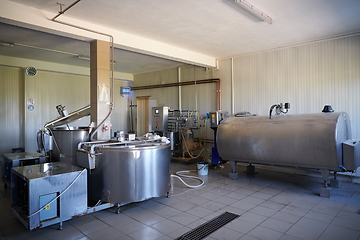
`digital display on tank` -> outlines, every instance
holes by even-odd
[[[159,109],[155,109],[155,114],[159,114]]]

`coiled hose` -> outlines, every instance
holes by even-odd
[[[204,185],[204,180],[198,177],[189,175],[185,175],[184,173],[196,172],[198,170],[185,170],[183,171],[179,171],[174,174],[170,175],[170,176],[178,179],[186,186],[190,188],[198,188]],[[185,182],[181,177],[186,178],[190,178],[198,180],[201,182],[199,185],[190,185]]]

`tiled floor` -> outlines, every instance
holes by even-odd
[[[349,178],[342,179],[341,188],[332,188],[331,198],[323,198],[318,195],[319,191],[322,186],[322,179],[319,174],[313,172],[307,175],[280,172],[267,169],[263,167],[257,167],[257,174],[248,177],[244,172],[245,165],[238,165],[239,180],[229,180],[228,175],[230,168],[226,163],[224,168],[210,169],[208,176],[201,176],[206,182],[204,186],[198,189],[190,189],[181,184],[178,179],[173,179],[171,198],[162,197],[124,206],[120,214],[115,214],[113,209],[108,209],[65,222],[62,230],[57,230],[57,225],[29,232],[11,212],[10,207],[10,196],[9,189],[0,188],[0,240],[9,239],[53,239],[79,239],[124,240],[128,239],[147,240],[159,239],[164,240],[177,238],[186,232],[227,211],[241,216],[208,236],[206,240],[223,239],[236,239],[247,240],[264,239],[268,240],[275,239],[286,240],[290,239],[351,240],[360,240],[360,215],[356,212],[360,210],[360,183],[351,183]],[[172,172],[188,169],[196,169],[196,164],[172,163]],[[189,183],[196,184],[196,180],[190,180]]]

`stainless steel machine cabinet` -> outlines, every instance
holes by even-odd
[[[2,163],[2,179],[4,183],[4,187],[7,187],[7,185],[10,185],[11,173],[11,168],[21,166],[44,163],[48,161],[48,157],[36,152],[19,152],[17,153],[7,153],[3,154]]]
[[[341,166],[344,165],[342,157],[342,143],[351,138],[351,134],[349,117],[346,112],[334,113],[329,113],[286,115],[279,115],[273,116],[271,120],[266,116],[240,117],[233,117],[223,120],[218,127],[217,134],[217,145],[219,154],[222,159],[243,162],[308,168],[341,171]],[[347,170],[352,171],[351,166],[344,166]]]
[[[73,165],[77,165],[76,154],[77,147],[78,143],[90,140],[89,139],[89,134],[88,127],[55,127],[51,129],[51,133],[53,137],[54,144],[53,145],[53,149],[51,152],[51,157],[52,161],[64,161],[68,163]],[[63,159],[61,159],[60,154],[64,154]]]
[[[95,168],[90,170],[89,179],[89,200],[97,202],[106,202],[115,203],[119,206],[129,203],[142,201],[150,198],[168,195],[170,188],[170,165],[171,155],[169,143],[145,143],[147,144],[125,145],[106,145],[101,146],[101,153],[96,158]]]
[[[17,167],[12,168],[11,189],[11,203],[12,211],[23,224],[30,230],[45,227],[58,223],[62,226],[62,222],[87,213],[87,170],[82,168],[65,163],[59,162],[49,163]]]

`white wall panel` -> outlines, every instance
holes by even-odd
[[[225,110],[231,113],[231,101],[232,97],[231,80],[231,59],[227,59],[219,61],[219,74],[221,89],[221,106],[222,110]]]
[[[177,87],[169,87],[165,88],[160,88],[141,90],[137,90],[135,93],[134,97],[149,96],[150,96],[151,100],[155,100],[157,106],[167,106],[171,108],[172,109],[177,109],[178,105],[178,91]],[[136,98],[135,101],[136,103]]]
[[[11,152],[13,148],[24,147],[23,138],[23,114],[22,114],[24,105],[23,90],[22,84],[23,80],[23,70],[20,68],[16,68],[0,66],[0,134],[0,157],[2,154]]]
[[[353,137],[360,138],[360,115],[359,111],[360,95],[360,36],[354,36],[343,38],[335,39],[270,51],[241,56],[234,58],[233,70],[235,99],[235,112],[248,111],[262,115],[267,115],[272,104],[283,102],[291,102],[290,114],[320,112],[325,104],[331,104],[336,111],[344,111],[349,114],[352,123]],[[220,65],[220,76],[229,76],[229,71],[227,60],[221,60]],[[223,94],[225,110],[229,111],[228,96]],[[222,90],[229,89],[229,83],[222,78]]]
[[[121,86],[129,86],[129,81],[123,81],[117,80],[115,81],[114,82],[114,110],[110,118],[112,126],[111,130],[112,130],[111,136],[113,136],[113,132],[118,131],[123,131],[126,133],[130,130],[129,113],[129,107],[130,103],[129,100],[129,96],[121,96],[120,91]]]
[[[208,84],[198,84],[194,85],[182,86],[182,98],[182,108],[190,110],[199,110],[200,114],[204,114],[210,111],[216,110],[216,83],[210,83]],[[193,81],[216,78],[213,76],[217,73],[214,73],[215,70],[210,70],[205,68],[192,66],[181,67],[181,82]]]
[[[192,85],[188,86],[182,86],[181,89],[182,109],[186,109],[195,110],[196,106],[196,101],[199,105],[201,100],[201,106],[208,105],[203,109],[198,110],[203,110],[203,114],[205,114],[207,110],[205,109],[215,109],[216,105],[215,98],[215,90],[213,90],[216,84],[202,84],[196,86]],[[168,87],[166,88],[158,88],[142,90],[137,90],[134,97],[145,96],[149,96],[157,101],[157,105],[161,105],[168,106],[172,109],[178,109],[179,91],[178,87]],[[141,86],[173,83],[178,82],[178,69],[174,68],[160,71],[135,75],[134,80],[135,78],[134,86]],[[186,66],[180,68],[180,76],[181,82],[199,80],[207,79],[216,77],[213,70],[208,70],[202,67]]]
[[[25,76],[23,68],[0,66],[0,130],[1,134],[0,141],[0,154],[11,152],[11,148],[23,147],[32,152],[37,150],[36,139],[36,132],[48,122],[58,117],[57,111],[55,107],[60,104],[66,107],[69,112],[90,104],[90,89],[89,76],[59,73],[43,70],[39,70],[37,75],[34,77]],[[123,130],[127,131],[128,123],[128,97],[120,97],[120,86],[127,85],[128,81],[122,81],[116,80],[114,84],[114,99],[115,109],[111,118],[113,125],[113,130]],[[69,124],[69,126],[88,126],[90,118],[86,117]],[[30,98],[33,99],[34,110],[30,111],[28,108]]]
[[[134,86],[142,86],[162,84],[175,83],[179,81],[179,75],[181,82],[190,81],[201,80],[213,78],[218,78],[218,70],[214,69],[207,69],[202,67],[184,66],[180,68],[180,76],[179,73],[179,69],[177,68],[170,69],[154,72],[139,74],[134,76]],[[199,84],[195,85],[181,86],[181,102],[182,110],[198,110],[202,116],[208,112],[216,110],[216,83],[210,83],[208,84]],[[179,109],[179,87],[168,87],[164,88],[158,88],[142,90],[136,90],[133,99],[140,96],[150,96],[150,99],[155,100],[157,105],[170,107],[172,110]],[[212,138],[212,130],[209,130],[207,134],[208,138]],[[205,131],[203,131],[203,135],[205,136]]]
[[[136,102],[136,97],[143,96],[150,96],[150,99],[155,100],[157,105],[167,106],[173,109],[178,109],[178,87],[169,87],[165,88],[158,88],[142,90],[136,90],[131,101]],[[141,86],[154,85],[174,83],[178,82],[177,71],[177,67],[172,69],[167,69],[159,71],[140,74],[136,75],[136,81],[132,84],[135,86]]]
[[[31,111],[27,109],[25,111],[25,145],[26,151],[32,152],[37,150],[36,137],[36,133],[39,129],[43,128],[44,124],[58,117],[58,113],[55,107],[60,104],[66,107],[67,111],[70,112],[82,107],[90,104],[90,88],[89,77],[42,71],[38,71],[37,75],[33,77],[25,76],[25,102],[31,97],[34,101],[34,110]],[[86,117],[68,124],[70,126],[88,126],[90,121],[89,117]]]

